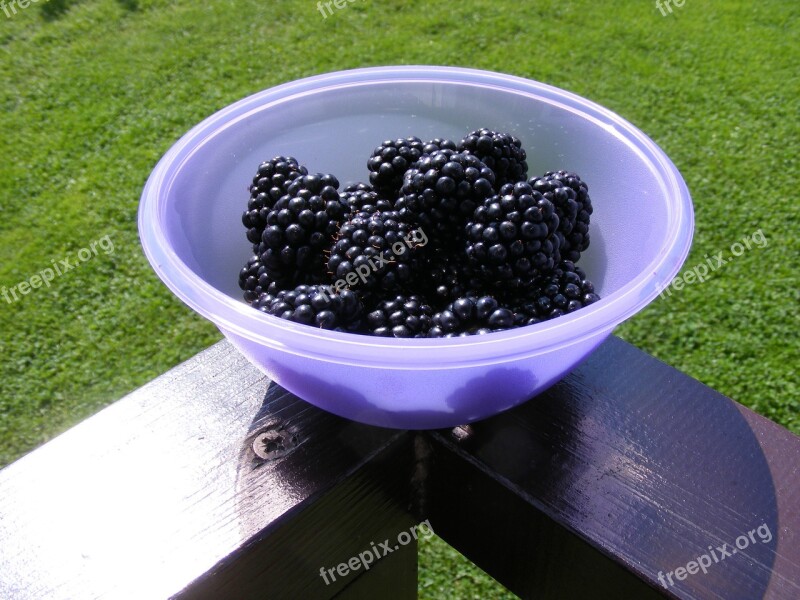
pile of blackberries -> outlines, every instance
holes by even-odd
[[[312,174],[293,157],[279,156],[260,164],[250,187],[250,198],[242,220],[254,252],[238,276],[245,301],[263,312],[295,322],[332,330],[392,337],[449,337],[488,333],[536,323],[570,313],[600,299],[577,261],[589,245],[589,225],[592,207],[586,183],[575,173],[555,170],[529,179],[525,151],[519,139],[509,134],[481,128],[466,135],[460,142],[438,138],[426,142],[416,137],[383,141],[368,158],[369,183],[355,183],[339,191],[339,181],[332,174]]]

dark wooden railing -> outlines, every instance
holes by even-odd
[[[382,429],[354,423],[315,409],[270,382],[225,342],[218,344],[104,410],[0,472],[0,598],[14,600],[113,598],[245,599],[416,598],[416,536],[436,533],[522,598],[651,598],[798,599],[800,590],[800,438],[614,337],[571,374],[540,397],[494,418],[449,430],[415,432]]]

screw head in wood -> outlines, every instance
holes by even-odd
[[[297,437],[282,429],[271,429],[258,434],[253,438],[252,449],[255,455],[263,460],[273,460],[285,455],[297,446]]]

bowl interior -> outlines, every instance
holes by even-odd
[[[457,140],[470,131],[482,127],[509,132],[520,138],[528,154],[529,175],[539,175],[549,170],[565,169],[577,172],[588,184],[594,207],[591,228],[591,245],[580,261],[603,298],[624,286],[642,272],[664,249],[671,214],[664,181],[635,146],[613,126],[551,98],[503,88],[452,81],[408,81],[361,82],[331,86],[304,92],[265,104],[237,117],[209,136],[187,156],[168,186],[161,217],[171,249],[181,261],[212,286],[235,299],[241,298],[236,275],[251,252],[240,218],[249,197],[248,186],[260,162],[278,155],[293,155],[312,172],[333,172],[342,183],[369,180],[365,162],[373,148],[385,139],[415,135],[422,138],[445,137]]]

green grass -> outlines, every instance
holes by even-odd
[[[151,271],[140,250],[135,223],[139,193],[156,160],[193,124],[235,100],[266,87],[319,72],[372,65],[430,63],[498,70],[562,86],[611,108],[644,130],[669,154],[687,180],[696,205],[696,238],[685,272],[760,228],[770,244],[747,252],[715,272],[710,279],[661,298],[617,330],[623,338],[796,432],[800,432],[797,327],[800,211],[795,193],[798,174],[799,5],[788,1],[688,2],[664,18],[651,2],[477,1],[454,3],[356,1],[323,21],[314,1],[52,0],[0,18],[0,286],[11,287],[108,234],[114,253],[100,253],[53,282],[8,305],[0,296],[0,465],[6,464],[220,338],[216,330],[173,298]],[[423,556],[432,566],[420,576],[424,597],[496,597],[499,592],[474,592],[487,582],[441,543],[423,544]]]

